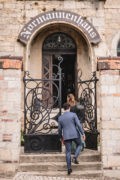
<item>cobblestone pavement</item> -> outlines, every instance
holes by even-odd
[[[75,178],[71,176],[63,177],[65,176],[60,177],[62,176],[59,177],[59,176],[54,177],[45,175],[45,176],[40,175],[33,172],[34,173],[21,172],[23,173],[19,172],[17,173],[14,178],[4,178],[0,177],[0,180],[120,180],[120,170],[115,170],[117,171],[105,171],[104,174],[106,176],[99,178]]]
[[[17,173],[17,175],[12,179],[15,180],[97,180],[99,179],[91,178],[93,179],[89,178],[90,179],[86,178],[83,178],[79,179],[79,178],[65,177],[54,177],[42,176],[30,174],[25,174],[27,173],[23,174],[25,173]],[[101,180],[100,178],[99,180]]]

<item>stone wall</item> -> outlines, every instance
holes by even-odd
[[[0,173],[7,173],[14,172],[16,169],[18,161],[19,163],[20,144],[20,140],[21,120],[21,73],[22,61],[17,59],[6,57],[5,59],[1,58],[0,61]]]
[[[84,17],[91,22],[96,29],[99,33],[101,38],[101,42],[96,46],[91,46],[94,53],[94,60],[98,56],[116,56],[117,43],[120,37],[120,16],[119,18],[120,10],[120,1],[118,0],[112,1],[114,0],[98,1],[90,0],[78,1],[73,0],[69,4],[69,0],[61,1],[41,0],[37,1],[27,0],[29,1],[10,0],[8,1],[4,0],[0,0],[0,12],[1,16],[0,21],[0,56],[22,56],[25,62],[25,58],[26,51],[25,47],[17,41],[18,35],[22,28],[30,19],[39,14],[45,12],[53,10],[68,10],[79,14]],[[10,169],[15,169],[14,163],[16,163],[19,161],[20,139],[20,126],[21,114],[22,110],[21,105],[22,98],[21,97],[21,62],[19,58],[15,60],[15,58],[0,59],[0,130],[0,162],[3,162],[5,164],[0,165],[0,171],[5,171]],[[120,143],[118,143],[120,140],[120,124],[119,126],[120,116],[119,110],[120,104],[120,74],[119,72],[120,68],[116,66],[116,64],[118,65],[120,60],[116,62],[114,68],[111,62],[115,59],[107,59],[108,62],[105,63],[104,59],[99,59],[99,64],[98,71],[99,69],[100,97],[100,109],[101,133],[101,147],[103,166],[107,168],[110,167],[114,167],[118,168],[120,165]],[[10,167],[9,162],[13,162]],[[103,63],[102,68],[100,64],[100,63]],[[96,66],[96,64],[92,64],[92,66]]]
[[[101,137],[100,135],[101,143],[101,155],[103,164],[103,168],[110,168],[119,169],[120,167],[120,118],[120,58],[112,58],[108,57],[110,58],[102,58],[98,59],[98,63],[100,90],[100,113],[101,133],[100,131]]]
[[[116,55],[116,49],[119,36],[117,36],[118,38],[114,41],[115,37],[116,39],[116,34],[120,35],[120,20],[119,16],[120,8],[120,2],[119,0],[115,0],[114,5],[111,0],[101,1],[85,0],[87,1],[77,1],[73,0],[69,4],[69,0],[61,1],[51,1],[49,0],[45,1],[39,0],[41,1],[31,1],[33,0],[24,1],[8,0],[10,1],[2,0],[0,2],[0,11],[1,15],[0,28],[0,43],[0,52],[1,56],[4,55],[13,55],[20,56],[24,54],[24,48],[17,40],[19,33],[24,25],[33,17],[41,13],[53,10],[68,10],[79,14],[84,17],[90,22],[92,23],[99,33],[102,41],[101,42],[97,47],[93,47],[96,56],[107,56],[112,55],[110,56]],[[114,48],[113,46],[114,43]]]

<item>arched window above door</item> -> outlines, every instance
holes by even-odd
[[[73,39],[66,34],[64,33],[58,32],[60,33],[55,33],[51,35],[46,38],[43,44],[43,51],[52,51],[50,50],[54,51],[54,50],[58,52],[58,51],[62,51],[66,50],[64,51],[76,52],[76,45]]]
[[[117,56],[120,56],[120,39],[117,46]]]

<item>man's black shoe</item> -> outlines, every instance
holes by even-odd
[[[82,145],[81,152],[84,151],[85,146],[83,142]]]
[[[73,156],[72,162],[75,164],[79,164],[78,160],[74,157]]]
[[[81,152],[84,151],[84,146],[82,146]]]
[[[68,174],[69,176],[72,172],[72,169],[68,169]]]

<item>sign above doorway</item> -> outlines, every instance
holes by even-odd
[[[101,41],[100,37],[98,33],[92,24],[85,18],[78,14],[72,12],[66,11],[62,11],[58,10],[60,11],[52,11],[40,14],[33,18],[24,26],[19,34],[18,39],[21,42],[26,45],[28,41],[29,41],[32,36],[33,35],[41,29],[41,28],[46,26],[52,23],[62,23],[70,25],[76,28],[81,33],[86,37],[87,37],[90,42],[90,43],[97,44]]]

